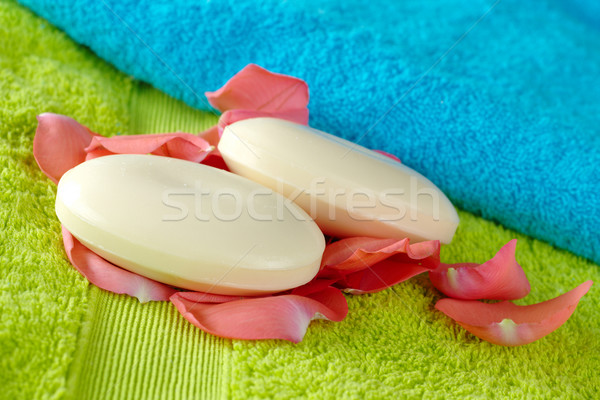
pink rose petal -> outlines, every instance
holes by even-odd
[[[318,275],[316,278],[305,284],[301,286],[295,288],[289,291],[289,294],[299,295],[303,296],[318,292],[323,290],[335,283],[337,279],[320,278]]]
[[[219,130],[217,125],[216,125],[198,134],[198,136],[205,140],[212,146],[214,146],[214,148],[201,163],[217,168],[222,169],[229,171],[229,169],[226,164],[221,155],[217,147],[220,140],[220,135]]]
[[[89,146],[85,149],[88,154],[86,160],[110,154],[151,154],[182,159],[194,162],[201,162],[213,148],[206,140],[197,136],[186,133],[168,133],[166,134],[154,134],[127,136],[117,136],[108,138],[101,136],[95,136],[92,140]]]
[[[491,304],[470,300],[444,299],[438,301],[435,307],[454,320],[471,333],[480,338],[495,344],[509,346],[518,346],[533,342],[551,333],[567,321],[574,311],[581,297],[586,294],[592,285],[593,281],[587,281],[570,291],[553,299],[541,303],[524,306],[519,306],[507,301]]]
[[[267,117],[283,119],[305,125],[309,124],[308,123],[309,114],[308,109],[304,108],[305,109],[288,109],[280,111],[272,112],[237,109],[226,111],[221,116],[218,123],[218,128],[219,136],[221,136],[225,127],[235,122],[246,119],[261,117]]]
[[[394,155],[381,150],[372,150],[374,151],[385,156],[390,158],[400,163],[401,163],[401,160],[397,157]]]
[[[224,160],[220,154],[220,153],[211,152],[202,162],[202,164],[221,169],[228,171],[229,171],[229,169]]]
[[[436,269],[429,272],[430,279],[434,286],[443,293],[452,298],[472,300],[478,299],[505,300],[524,298],[530,292],[530,284],[521,266],[516,262],[515,253],[517,240],[513,239],[500,249],[492,259],[480,265],[472,263],[450,264],[442,264]]]
[[[120,294],[127,294],[138,299],[142,303],[150,301],[167,301],[176,291],[174,288],[141,276],[118,267],[102,258],[84,246],[76,239],[72,235],[65,227],[62,227],[63,240],[66,253],[73,266],[93,284],[103,289]]]
[[[215,151],[217,151],[216,148],[218,145],[220,139],[217,125],[214,126],[204,131],[197,134],[197,136],[207,141],[210,145],[215,147]]]
[[[327,245],[323,255],[319,276],[323,277],[334,276],[341,276],[367,268],[394,255],[402,255],[407,262],[414,260],[416,264],[420,263],[429,269],[436,268],[439,264],[439,241],[429,241],[411,244],[409,239],[385,239],[365,237],[354,237],[342,239]]]
[[[211,334],[227,338],[252,340],[261,339],[283,339],[298,343],[303,339],[310,321],[314,319],[326,319],[334,321],[340,321],[344,319],[348,310],[346,300],[342,293],[337,289],[329,287],[321,291],[306,296],[290,295],[292,294],[233,300],[215,304],[202,295],[192,301],[188,293],[176,293],[169,298],[179,311],[186,319],[199,328]]]
[[[56,184],[63,174],[68,170],[85,161],[86,153],[84,149],[88,146],[92,139],[96,134],[73,119],[62,115],[50,113],[44,113],[36,117],[38,120],[38,125],[33,142],[33,154],[41,170]]]
[[[221,112],[234,109],[241,109],[270,112],[275,112],[285,110],[306,108],[309,98],[308,85],[301,79],[281,74],[273,73],[255,64],[249,64],[234,76],[219,90],[205,93],[210,104]]]
[[[361,237],[343,239],[327,245],[322,260],[319,278],[337,279],[336,286],[348,289],[353,293],[362,293],[379,291],[426,271],[436,268],[439,263],[439,241],[432,241],[410,244],[408,239],[384,239]]]
[[[246,298],[240,296],[206,293],[208,292],[200,292],[182,291],[180,292],[176,292],[178,298],[191,302],[196,303],[212,303],[216,304],[223,303],[236,300],[242,300]]]
[[[360,294],[377,292],[388,288],[429,270],[429,269],[417,263],[406,262],[396,256],[392,256],[364,270],[352,273],[346,276],[337,282],[335,286],[341,288],[346,292],[356,295]]]

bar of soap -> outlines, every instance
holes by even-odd
[[[247,179],[219,169],[178,159],[149,155],[112,155],[94,159],[83,163],[65,173],[58,185],[55,209],[60,222],[83,244],[106,259],[123,268],[161,282],[190,290],[233,295],[255,295],[282,291],[307,283],[317,274],[325,245],[324,236],[312,219],[297,206],[273,191]]]
[[[231,171],[269,187],[291,199],[313,217],[322,230],[327,234],[339,237],[360,236],[387,238],[409,238],[414,241],[439,240],[445,244],[451,241],[459,222],[457,212],[446,196],[431,181],[412,169],[390,158],[345,140],[306,126],[275,118],[254,118],[236,122],[226,127],[221,138],[218,148]]]

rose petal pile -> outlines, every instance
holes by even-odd
[[[73,266],[92,283],[102,289],[135,297],[141,302],[154,301],[171,301],[188,322],[211,334],[234,339],[281,339],[297,342],[302,340],[312,319],[340,321],[347,315],[348,306],[343,292],[354,294],[371,293],[380,291],[427,271],[435,287],[451,298],[438,301],[436,307],[478,337],[496,344],[511,346],[529,343],[546,335],[561,326],[572,314],[579,300],[590,289],[591,280],[555,299],[529,306],[518,306],[506,301],[494,304],[478,302],[474,299],[491,299],[508,300],[524,297],[531,290],[525,274],[515,259],[516,239],[505,245],[494,258],[483,264],[442,264],[439,258],[440,242],[432,241],[411,244],[408,239],[383,239],[356,237],[338,240],[331,238],[324,252],[320,271],[311,282],[286,292],[256,297],[240,297],[185,291],[160,283],[123,269],[107,261],[84,246],[63,227],[62,232],[65,251]],[[233,77],[220,90],[205,93],[210,104],[222,113],[218,125],[198,134],[178,133],[107,137],[96,134],[70,117],[48,113],[37,116],[39,122],[33,145],[33,153],[41,170],[56,184],[66,171],[87,160],[112,154],[152,154],[182,159],[227,169],[216,147],[225,126],[243,119],[264,116],[280,118],[303,124],[308,124],[308,85],[300,79],[268,71],[251,63]],[[399,162],[395,156],[379,151]]]

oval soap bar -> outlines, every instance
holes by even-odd
[[[311,218],[297,206],[277,193],[250,180],[219,169],[183,160],[151,155],[111,155],[87,161],[66,172],[59,182],[56,200],[56,213],[62,224],[83,244],[106,259],[123,268],[158,281],[191,290],[234,295],[251,295],[277,292],[299,286],[311,280],[318,271],[325,244],[323,234]]]
[[[390,238],[409,238],[414,241],[439,240],[444,243],[450,243],[459,222],[457,212],[446,196],[429,180],[414,170],[390,158],[345,140],[306,126],[274,118],[254,118],[236,122],[226,127],[221,138],[218,148],[230,170],[280,192],[300,206],[311,215],[326,234],[340,237],[359,236]]]

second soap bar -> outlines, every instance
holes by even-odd
[[[451,241],[459,222],[458,216],[451,202],[431,181],[412,169],[387,157],[345,140],[306,126],[275,118],[254,118],[236,122],[226,127],[218,147],[229,168],[234,172],[274,189],[292,200],[310,214],[325,233],[338,237],[359,236],[390,238],[401,238],[408,237],[416,241],[437,240],[447,244]]]

